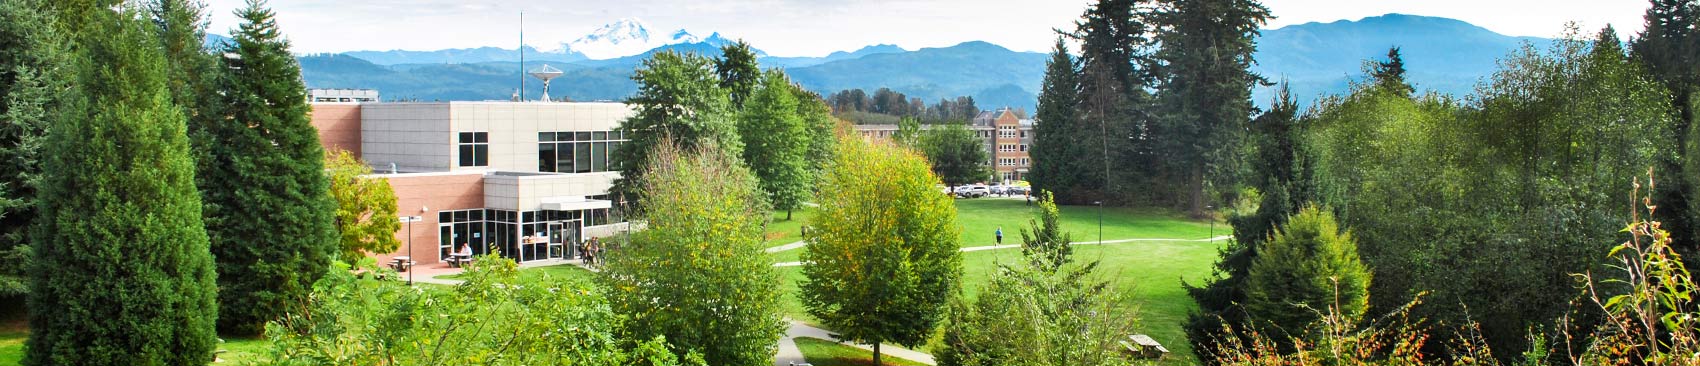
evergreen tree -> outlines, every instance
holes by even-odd
[[[763,74],[758,65],[757,57],[748,43],[741,40],[722,47],[722,56],[715,60],[715,71],[719,78],[721,88],[729,94],[730,102],[734,110],[741,110],[762,81]]]
[[[27,292],[27,267],[29,247],[29,224],[36,216],[36,198],[41,176],[41,152],[53,110],[58,107],[68,77],[62,64],[65,54],[63,39],[53,26],[51,15],[40,10],[41,4],[30,0],[0,2],[0,299],[14,298]]]
[[[1031,263],[1032,267],[1052,274],[1071,261],[1072,249],[1072,236],[1060,229],[1060,215],[1051,192],[1041,191],[1039,196],[1037,220],[1029,220],[1029,228],[1022,228],[1020,232],[1022,239],[1022,253]]]
[[[1156,133],[1169,176],[1181,177],[1189,199],[1185,206],[1195,217],[1205,215],[1207,186],[1231,187],[1239,164],[1236,150],[1254,108],[1250,99],[1251,88],[1263,82],[1263,78],[1251,71],[1259,29],[1271,16],[1267,8],[1254,0],[1168,0],[1172,9],[1157,17],[1162,25],[1157,38],[1163,46],[1158,55],[1165,65],[1161,97],[1165,112],[1162,128]]]
[[[886,145],[872,145],[859,139],[846,139],[840,146],[833,166],[821,184],[820,210],[809,222],[810,231],[802,258],[805,279],[799,285],[799,296],[809,313],[844,339],[874,345],[874,365],[880,365],[879,345],[887,342],[911,347],[926,341],[944,316],[948,300],[958,291],[962,270],[958,227],[953,201],[935,188],[939,179],[930,172],[925,161],[911,150]]]
[[[612,160],[624,169],[613,185],[612,192],[641,211],[643,194],[641,187],[650,151],[664,140],[670,140],[687,150],[711,144],[734,156],[741,156],[743,148],[738,133],[728,95],[719,85],[712,60],[696,54],[684,54],[670,51],[653,54],[634,72],[632,78],[638,85],[638,92],[625,102],[636,111],[619,125],[628,140],[612,153]]]
[[[1344,316],[1348,325],[1365,313],[1368,303],[1371,273],[1358,257],[1357,245],[1350,232],[1340,228],[1332,213],[1309,205],[1290,218],[1260,249],[1260,255],[1254,259],[1247,278],[1247,300],[1245,304],[1247,315],[1261,326],[1273,326],[1264,333],[1300,336],[1320,318],[1323,309],[1332,309],[1329,313]]]
[[[1183,326],[1196,354],[1207,364],[1215,364],[1214,355],[1224,335],[1219,334],[1225,324],[1238,329],[1246,329],[1244,313],[1238,307],[1245,302],[1245,282],[1258,247],[1273,233],[1275,227],[1284,224],[1289,216],[1296,213],[1303,203],[1314,200],[1303,162],[1303,135],[1297,124],[1298,107],[1286,82],[1277,87],[1270,109],[1253,120],[1248,141],[1252,145],[1249,174],[1243,183],[1259,190],[1261,200],[1255,211],[1227,216],[1235,238],[1219,251],[1220,259],[1215,263],[1213,275],[1200,288],[1184,282],[1189,295],[1199,306],[1199,312],[1190,314]]]
[[[1412,95],[1416,89],[1406,80],[1406,72],[1399,48],[1395,46],[1390,48],[1387,54],[1387,61],[1375,61],[1370,64],[1370,76],[1378,86],[1403,95]]]
[[[761,84],[745,105],[738,124],[744,145],[744,160],[755,174],[762,190],[775,210],[784,210],[787,214],[786,220],[790,220],[792,211],[801,207],[811,191],[813,175],[807,160],[811,142],[808,126],[798,113],[799,104],[792,91],[792,84],[782,71],[775,69],[765,73]]]
[[[216,56],[203,47],[207,22],[204,12],[205,6],[199,0],[149,0],[146,9],[156,34],[166,54],[168,82],[175,103],[183,108],[188,119],[188,134],[198,173],[211,170],[210,144],[218,143],[208,132],[209,125],[222,122],[224,115],[220,110],[222,93],[217,92],[219,71]],[[209,182],[200,182],[204,186]]]
[[[243,21],[226,50],[223,65],[229,116],[209,128],[209,136],[216,139],[209,152],[213,161],[201,175],[201,190],[206,203],[207,228],[220,277],[220,330],[241,334],[258,334],[267,322],[306,302],[313,283],[323,276],[338,251],[334,219],[336,206],[329,193],[329,182],[325,174],[325,152],[308,117],[309,109],[298,65],[264,1],[250,0],[237,14]]]
[[[1654,78],[1663,83],[1669,91],[1670,106],[1677,112],[1671,125],[1677,144],[1682,149],[1660,162],[1659,170],[1671,176],[1683,177],[1684,181],[1657,186],[1656,199],[1664,209],[1657,211],[1659,221],[1672,228],[1674,247],[1691,254],[1700,253],[1700,201],[1694,198],[1700,188],[1700,179],[1691,178],[1700,164],[1692,161],[1700,159],[1691,151],[1700,149],[1700,143],[1692,138],[1695,115],[1693,110],[1695,90],[1700,87],[1700,2],[1693,0],[1649,0],[1650,5],[1644,16],[1644,29],[1630,44],[1632,56],[1639,61]]]
[[[1146,22],[1149,15],[1142,7],[1149,4],[1151,0],[1099,0],[1087,9],[1071,37],[1081,43],[1078,114],[1078,120],[1086,122],[1076,127],[1070,140],[1095,153],[1077,154],[1076,165],[1084,172],[1075,188],[1067,192],[1067,198],[1073,198],[1075,203],[1107,200],[1110,196],[1111,180],[1122,178],[1146,180],[1155,175],[1150,136],[1150,111],[1151,97],[1146,89],[1151,83],[1150,57],[1146,53],[1153,41],[1146,36],[1152,28]]]
[[[88,18],[60,20],[76,30],[74,56],[65,65],[75,71],[75,91],[57,111],[42,152],[42,183],[37,197],[39,210],[32,233],[34,258],[31,272],[30,333],[23,365],[203,365],[211,360],[217,339],[213,328],[217,312],[215,276],[194,179],[194,169],[185,135],[185,115],[171,101],[163,55],[136,9],[126,5],[83,13]]]
[[[1069,54],[1063,39],[1059,37],[1051,55],[1038,99],[1037,120],[1033,128],[1034,140],[1029,153],[1032,160],[1031,171],[1027,177],[1033,189],[1050,192],[1063,192],[1060,203],[1091,203],[1083,198],[1071,197],[1083,180],[1089,180],[1096,176],[1094,168],[1078,165],[1085,156],[1096,151],[1085,148],[1074,140],[1083,123],[1077,117],[1076,104],[1079,100],[1078,70],[1074,58]]]

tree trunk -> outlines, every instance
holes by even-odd
[[[786,220],[787,221],[791,221],[792,219],[792,210],[789,209],[785,212],[787,213]]]
[[[1191,170],[1189,177],[1191,187],[1189,187],[1191,197],[1190,208],[1191,214],[1196,218],[1201,218],[1205,217],[1205,204],[1203,174],[1202,167],[1194,165],[1190,168]]]
[[[876,341],[873,345],[873,366],[881,366],[880,357],[880,343]]]

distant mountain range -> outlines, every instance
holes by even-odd
[[[1350,80],[1361,79],[1363,61],[1383,57],[1390,46],[1401,46],[1411,81],[1420,89],[1462,95],[1472,90],[1476,82],[1497,68],[1496,61],[1526,42],[1545,47],[1546,39],[1504,36],[1456,19],[1390,14],[1353,21],[1300,24],[1262,31],[1254,70],[1274,81],[1289,81],[1304,106],[1319,95],[1344,93]],[[930,102],[962,95],[971,95],[982,109],[1006,106],[1033,109],[1048,57],[1042,53],[1013,51],[987,42],[968,42],[948,47],[908,50],[892,45],[877,45],[820,57],[774,57],[758,52],[762,67],[784,67],[796,82],[823,95],[849,88],[875,89],[886,87]],[[375,88],[388,99],[439,100],[506,100],[519,88],[521,71],[518,50],[488,47],[431,51],[364,51],[301,57],[305,82],[312,88]],[[526,70],[546,63],[567,73],[552,83],[551,95],[580,100],[622,100],[637,90],[629,75],[650,54],[667,50],[718,55],[720,46],[732,42],[715,33],[703,39],[681,29],[663,37],[652,37],[647,25],[635,18],[616,22],[550,51],[526,48]],[[540,83],[526,79],[526,96],[539,96]],[[1260,106],[1269,100],[1270,91],[1266,87],[1253,93]]]

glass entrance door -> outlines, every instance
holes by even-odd
[[[564,249],[570,237],[564,228],[563,223],[557,222],[548,224],[549,238],[547,245],[547,258],[556,259],[562,258],[564,254]]]

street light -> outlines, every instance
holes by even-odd
[[[1094,205],[1098,206],[1098,244],[1103,245],[1102,225],[1103,223],[1103,208],[1102,201],[1094,201]]]
[[[1214,215],[1214,205],[1207,205],[1206,207],[1209,212],[1207,218],[1210,222],[1210,236],[1206,240],[1213,243],[1215,238],[1214,231],[1215,216]]]

